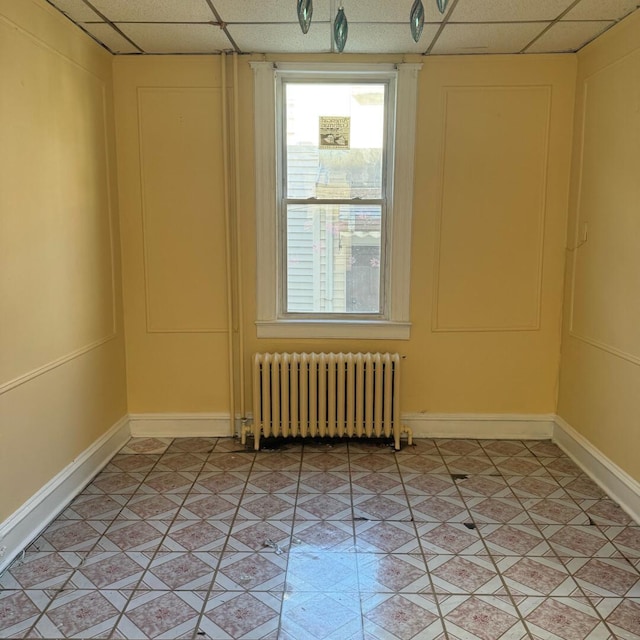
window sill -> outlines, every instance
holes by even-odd
[[[369,339],[410,340],[411,323],[407,322],[373,321],[353,320],[355,321],[329,320],[320,321],[312,320],[280,320],[278,321],[256,321],[258,338],[287,338],[294,339],[298,338]]]

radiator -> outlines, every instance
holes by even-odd
[[[359,437],[394,438],[395,449],[399,451],[401,432],[407,432],[411,443],[411,431],[401,428],[399,407],[400,355],[387,353],[261,353],[254,355],[253,376],[253,424],[242,431],[242,442],[246,441],[247,432],[253,433],[255,450],[260,449],[260,437]]]

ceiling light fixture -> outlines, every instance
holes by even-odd
[[[342,53],[346,44],[348,33],[348,23],[342,2],[340,3],[333,26],[333,31],[334,41],[338,52]],[[422,0],[414,0],[410,13],[409,23],[412,37],[417,44],[423,31],[425,15]],[[313,0],[297,0],[297,13],[300,26],[303,34],[307,34],[310,28],[313,12]],[[440,13],[444,14],[447,8],[448,0],[436,0],[437,7]]]

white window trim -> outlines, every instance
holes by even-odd
[[[380,64],[288,64],[268,62],[251,62],[254,73],[254,101],[257,261],[257,317],[256,322],[258,338],[351,338],[374,339],[410,339],[410,304],[411,228],[413,196],[416,119],[417,110],[418,74],[422,64],[405,63],[396,65]],[[397,70],[395,148],[393,171],[393,191],[390,214],[391,228],[391,245],[389,249],[389,271],[390,299],[388,320],[339,319],[295,320],[278,318],[278,254],[276,176],[276,68],[282,70],[372,73]]]

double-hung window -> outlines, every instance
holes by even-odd
[[[257,327],[259,337],[316,337],[409,338],[409,310],[410,229],[412,204],[416,95],[418,65],[304,65],[255,63],[256,207],[258,239]]]

